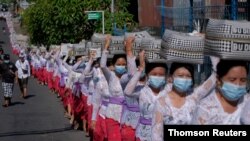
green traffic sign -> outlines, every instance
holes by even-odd
[[[101,13],[88,13],[88,20],[96,20],[101,18]]]

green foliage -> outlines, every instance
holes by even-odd
[[[15,2],[15,0],[0,0],[0,3],[4,3],[9,4]]]
[[[111,33],[112,29],[112,21],[114,21],[110,12],[110,6],[111,0],[35,0],[35,4],[31,6],[24,12],[23,19],[25,27],[27,30],[31,39],[31,44],[45,44],[43,45],[59,44],[63,42],[77,43],[83,39],[89,39],[94,32],[102,32],[102,24],[101,20],[87,20],[87,14],[83,11],[101,10],[105,10],[105,33]],[[122,0],[119,4],[117,3],[116,11],[114,15],[115,22],[117,23],[117,27],[123,27],[125,23],[130,23],[128,29],[132,29],[135,24],[132,20],[132,15],[128,13],[125,6],[129,4],[127,0]]]

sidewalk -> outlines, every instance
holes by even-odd
[[[17,34],[21,34],[26,35],[27,34],[27,30],[26,32],[21,26],[20,28],[20,23],[18,19],[19,18],[13,18],[13,25],[15,30]]]

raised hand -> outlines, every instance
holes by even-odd
[[[132,37],[128,37],[125,41],[124,43],[125,45],[126,51],[128,51],[132,50],[132,47],[134,46],[132,46],[134,42],[135,38],[134,36],[130,36]]]
[[[210,59],[212,63],[212,69],[215,71],[217,71],[217,65],[220,61],[220,58],[214,56],[210,56]]]
[[[125,41],[124,43],[125,47],[126,53],[128,56],[133,56],[133,45],[135,38],[136,37],[130,36],[132,37],[128,37]]]
[[[105,39],[105,50],[109,50],[108,49],[110,45],[111,39],[111,35],[108,34]]]
[[[139,59],[140,63],[139,70],[143,71],[145,68],[145,51],[143,50],[141,51],[140,51],[139,55]]]

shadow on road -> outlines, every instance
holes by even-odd
[[[19,105],[22,105],[26,103],[22,102],[16,101],[18,102],[13,102],[12,101],[11,106]]]
[[[52,133],[63,132],[71,130],[73,130],[72,127],[67,127],[65,128],[53,129],[49,130],[33,131],[26,131],[14,132],[0,133],[0,139],[1,137],[14,136],[21,136],[28,135],[43,134],[47,134]]]
[[[28,95],[24,98],[27,99],[31,98],[36,96],[35,95]]]

